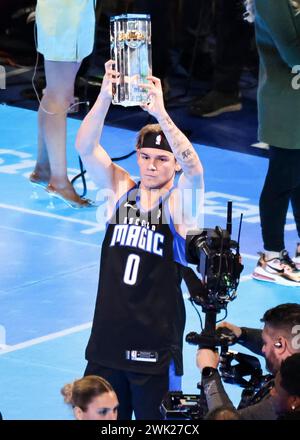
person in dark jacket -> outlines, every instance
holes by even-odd
[[[275,307],[266,311],[261,321],[265,323],[263,330],[243,327],[239,327],[230,323],[224,322],[221,326],[231,330],[237,338],[237,342],[258,355],[264,355],[267,369],[274,375],[279,371],[281,363],[290,356],[295,353],[300,352],[300,346],[295,331],[300,323],[300,305],[295,303],[286,303]],[[223,406],[230,408],[235,408],[226,393],[222,384],[221,378],[217,370],[219,359],[218,353],[210,349],[200,349],[197,353],[197,364],[202,372],[202,382],[208,406],[210,411],[218,407]],[[277,417],[270,391],[274,385],[273,379],[267,382],[253,399],[253,404],[245,408],[238,410],[240,417],[247,420],[275,420]]]
[[[269,166],[259,203],[262,234],[264,247],[253,274],[254,278],[263,281],[293,286],[300,286],[300,273],[299,266],[300,246],[297,245],[296,254],[298,261],[293,261],[285,248],[284,231],[288,207],[291,202],[298,234],[300,238],[300,126],[299,122],[300,102],[295,70],[300,61],[300,0],[248,0],[247,5],[251,7],[254,17],[257,46],[260,60],[260,68],[258,90],[258,120],[259,124],[258,135],[260,141],[270,145],[269,154]]]

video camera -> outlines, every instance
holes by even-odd
[[[213,229],[204,229],[200,231],[191,231],[187,234],[186,245],[186,257],[188,262],[197,265],[197,269],[200,274],[201,278],[200,280],[191,269],[187,268],[184,278],[190,293],[190,300],[197,305],[201,306],[205,316],[205,325],[204,330],[199,334],[194,332],[187,334],[186,341],[189,343],[198,345],[200,347],[214,347],[223,345],[226,341],[230,343],[231,334],[217,336],[216,331],[216,316],[222,309],[226,310],[228,303],[236,298],[236,292],[243,267],[239,250],[239,245],[242,217],[242,215],[239,228],[238,241],[231,240],[232,224],[232,203],[230,200],[227,205],[227,221],[226,230],[222,230],[218,225]]]
[[[186,258],[189,263],[196,265],[201,278],[199,279],[193,270],[189,268],[184,269],[184,278],[190,294],[190,301],[201,307],[205,315],[205,325],[201,333],[191,332],[185,337],[188,343],[198,345],[199,348],[208,348],[213,349],[217,346],[221,346],[220,373],[225,382],[237,384],[244,388],[241,404],[246,406],[249,398],[258,390],[263,378],[262,373],[258,359],[254,356],[228,351],[228,346],[236,342],[236,336],[226,328],[216,330],[216,315],[222,310],[227,310],[228,303],[236,298],[236,292],[243,267],[239,250],[239,245],[242,219],[241,215],[237,242],[231,239],[232,227],[232,203],[230,200],[227,205],[227,222],[225,231],[218,226],[213,229],[206,229],[188,232],[186,240]],[[161,405],[161,411],[166,419],[200,419],[204,417],[207,411],[206,399],[203,393],[195,395],[185,394],[181,392],[171,392],[166,395]],[[196,385],[201,391],[201,384]],[[231,365],[234,360],[235,365]]]
[[[263,375],[260,363],[258,358],[252,355],[237,352],[230,350],[225,345],[221,347],[219,371],[221,377],[224,382],[237,385],[244,388],[241,395],[241,399],[238,408],[241,409],[258,402],[268,393],[273,384],[272,380],[273,376],[269,374]],[[219,327],[218,331],[222,332],[222,327]]]
[[[269,392],[271,384],[271,375],[263,375],[259,360],[254,356],[229,350],[227,346],[221,346],[219,371],[223,381],[227,383],[238,385],[243,388],[238,409],[241,409],[259,401]],[[165,419],[172,420],[196,420],[203,419],[208,411],[205,395],[203,393],[197,394],[187,394],[180,391],[176,392],[168,392],[161,404],[161,411]],[[197,387],[201,390],[201,385],[197,383]],[[218,334],[221,335],[220,329]]]

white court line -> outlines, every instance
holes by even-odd
[[[242,282],[247,281],[252,279],[252,274],[248,274],[248,275],[241,276],[240,278],[240,282]],[[183,292],[183,297],[184,299],[188,299],[190,298],[190,294],[187,292]]]
[[[0,351],[0,355],[26,348],[42,343],[48,341],[59,338],[64,336],[82,331],[91,328],[93,322],[90,322],[76,326],[57,332],[52,333],[41,337],[32,339],[18,344],[12,345],[6,345],[4,349]]]
[[[24,284],[19,285],[9,288],[4,289],[6,290],[0,290],[0,294],[2,292],[6,294],[12,292],[17,292],[24,289],[43,283],[57,279],[59,277],[65,277],[75,273],[77,274],[82,271],[84,271],[91,268],[98,267],[98,262],[94,263],[87,264],[78,268],[78,267],[75,268],[70,270],[59,272],[47,277],[32,281],[25,282]]]
[[[240,277],[240,282],[247,281],[251,279],[252,279],[252,274],[247,274],[249,275],[244,275]]]
[[[51,213],[49,213],[41,211],[33,210],[26,208],[10,205],[0,203],[0,208],[7,209],[35,215],[45,217],[53,218],[66,221],[68,222],[81,224],[86,225],[93,226],[100,230],[102,226],[98,223],[85,220],[76,219],[71,217],[67,217]],[[247,258],[255,260],[258,259],[258,256],[242,253],[241,256]]]
[[[75,333],[91,328],[92,322],[87,323],[83,324],[63,330],[63,331],[56,332],[37,338],[33,339],[17,344],[9,346],[9,345],[4,346],[4,345],[0,346],[0,355],[30,347],[38,344],[65,336],[71,334]],[[251,275],[246,275],[240,278],[240,282],[245,281],[252,278]],[[183,295],[184,299],[188,299],[189,295],[186,291]]]
[[[249,281],[247,280],[252,280],[252,274],[248,274],[248,275],[241,276],[240,278],[240,282]],[[184,292],[183,294],[183,298],[185,299],[189,299],[190,298],[190,294],[188,292]]]
[[[245,258],[254,259],[252,260],[257,260],[259,259],[259,255],[254,255],[243,253],[241,253],[241,256]]]
[[[63,237],[45,234],[32,231],[25,230],[17,228],[2,226],[0,224],[0,228],[3,229],[13,231],[30,234],[30,235],[34,235],[62,241],[69,242],[76,244],[83,245],[100,248],[100,244],[90,243],[82,241],[75,240]]]
[[[40,211],[30,209],[6,204],[0,203],[0,208],[7,209],[24,213],[31,214],[43,217],[47,217],[66,221],[68,222],[91,226],[101,228],[101,225],[98,223],[85,220],[75,219],[77,218],[68,217],[56,214]]]

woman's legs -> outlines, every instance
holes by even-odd
[[[30,179],[32,182],[36,181],[46,187],[50,179],[50,166],[47,149],[44,141],[42,138],[41,134],[39,132],[38,137],[38,148],[37,159],[36,164],[34,170],[31,174]]]
[[[67,173],[66,140],[67,111],[73,99],[75,78],[81,63],[73,62],[57,62],[45,60],[46,89],[39,108],[38,117],[38,150],[37,161],[34,172],[43,182],[45,180],[49,182],[48,188],[49,192],[54,192],[58,194],[63,198],[75,203],[84,203],[75,191],[68,178]]]

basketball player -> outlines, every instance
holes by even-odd
[[[112,190],[113,194],[108,207],[110,219],[108,223],[102,249],[99,285],[92,330],[86,353],[88,363],[85,374],[100,375],[111,383],[119,399],[119,419],[131,419],[133,410],[137,419],[161,419],[159,407],[164,394],[171,388],[180,389],[180,377],[183,373],[182,362],[182,340],[185,322],[185,312],[181,289],[181,268],[185,263],[185,239],[187,230],[195,228],[203,206],[203,169],[199,158],[190,142],[175,125],[165,110],[160,80],[152,76],[148,77],[149,83],[143,86],[149,90],[150,102],[142,108],[157,119],[158,124],[148,125],[139,132],[137,143],[137,160],[140,170],[140,181],[137,185],[126,170],[113,163],[99,142],[105,118],[112,99],[112,83],[117,82],[118,73],[114,70],[112,60],[105,64],[106,71],[100,93],[95,104],[81,125],[77,139],[77,149],[92,179],[103,188]],[[183,170],[175,189],[174,184],[175,173]],[[191,211],[192,198],[197,210],[196,214]]]

